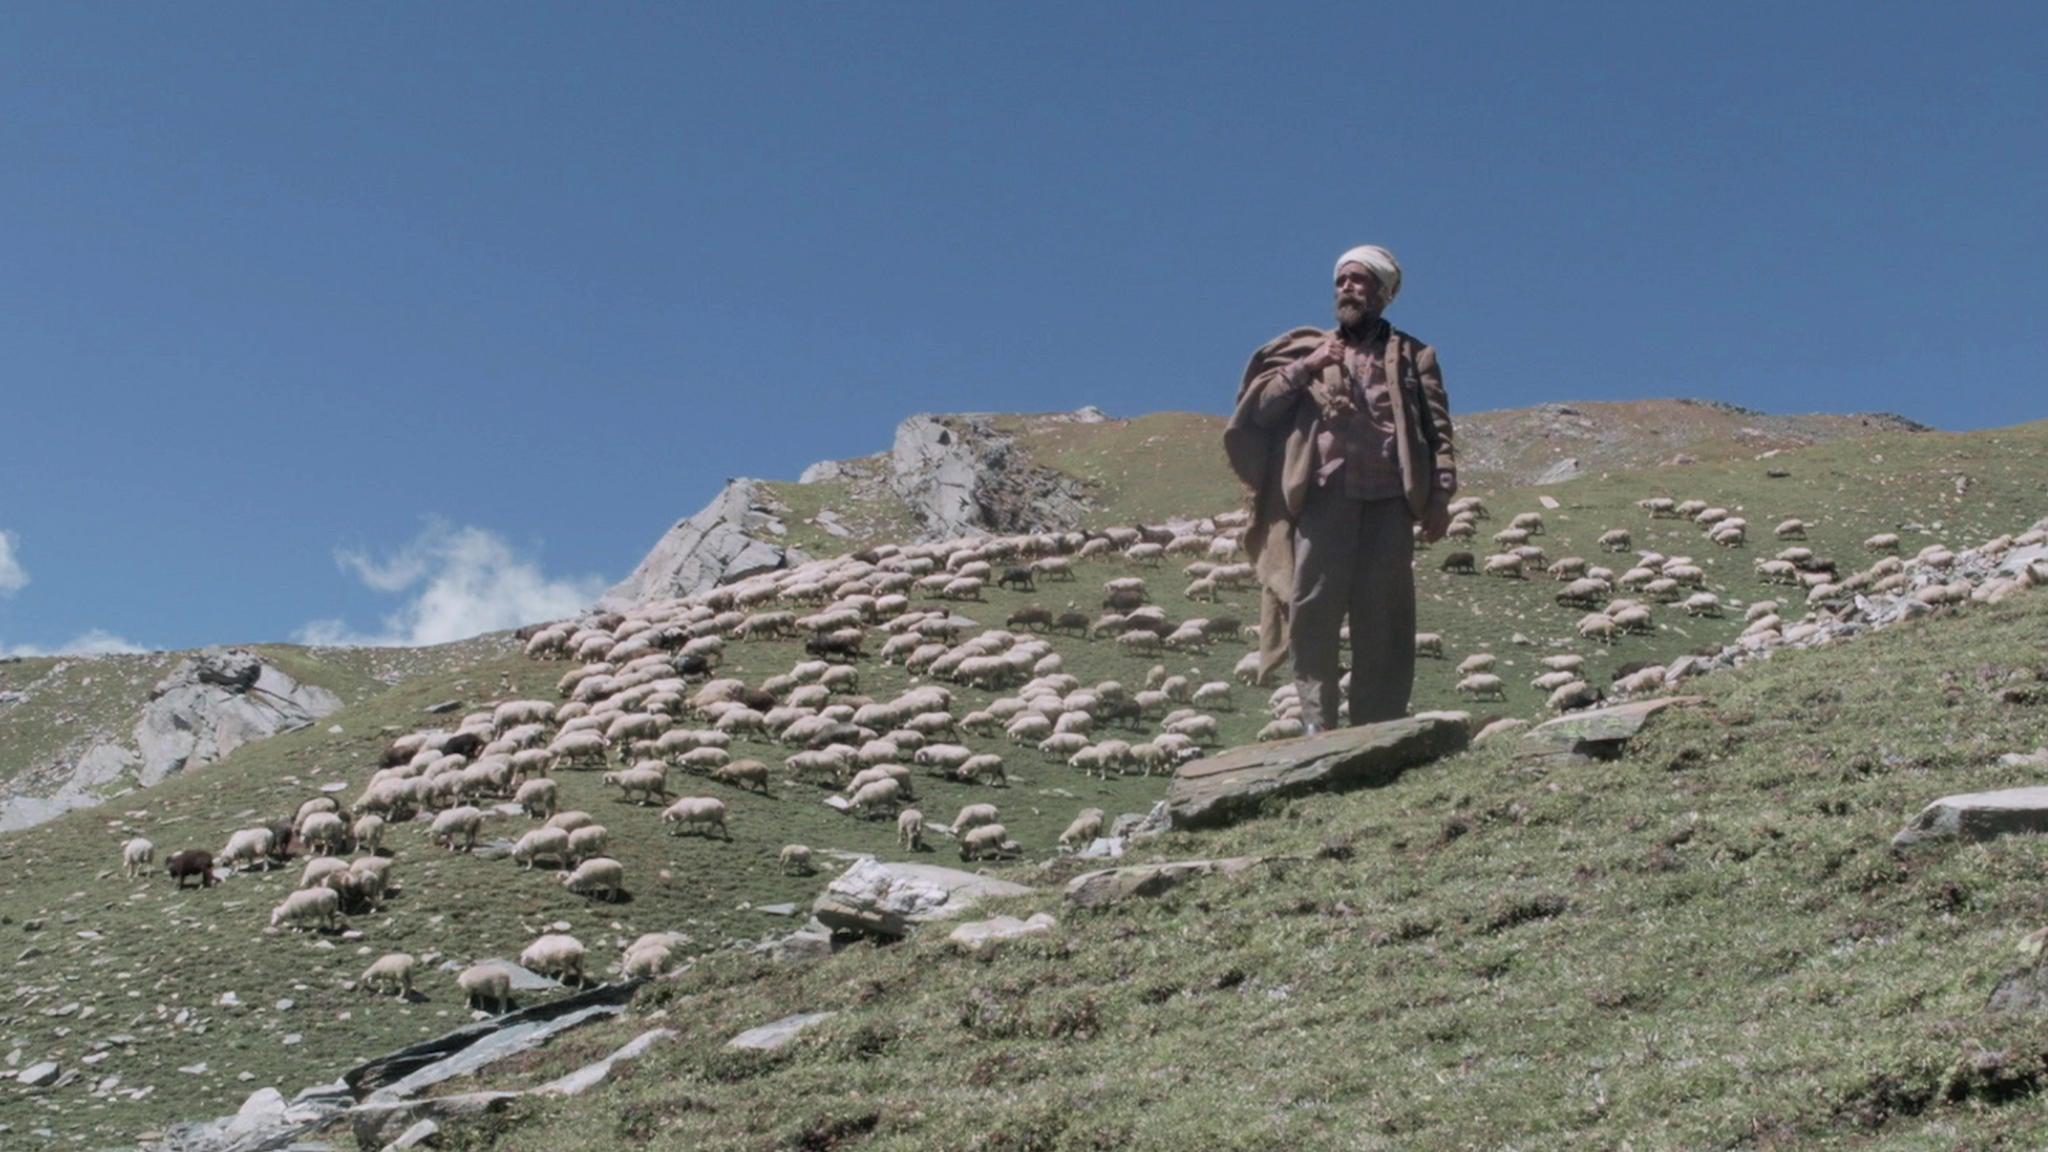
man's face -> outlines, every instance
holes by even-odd
[[[1360,264],[1344,264],[1338,271],[1334,286],[1336,314],[1341,325],[1348,328],[1356,325],[1370,316],[1377,316],[1383,308],[1383,289],[1377,276]]]

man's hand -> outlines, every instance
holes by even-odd
[[[1302,360],[1303,370],[1312,375],[1318,375],[1328,367],[1343,363],[1345,349],[1342,340],[1332,335]]]
[[[1423,540],[1427,543],[1434,543],[1444,538],[1447,532],[1451,518],[1448,508],[1450,496],[1440,488],[1433,488],[1427,503],[1421,523]]]

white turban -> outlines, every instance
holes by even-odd
[[[1380,282],[1385,294],[1384,304],[1390,304],[1399,292],[1402,276],[1400,267],[1394,255],[1385,248],[1375,245],[1363,245],[1350,249],[1338,258],[1332,279],[1348,263],[1360,264],[1373,274]]]

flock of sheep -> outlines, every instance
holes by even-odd
[[[1235,707],[1228,681],[1194,682],[1155,664],[1139,684],[1080,681],[1051,642],[1056,633],[1111,641],[1121,653],[1208,653],[1215,644],[1256,642],[1256,628],[1228,615],[1172,620],[1139,574],[1106,581],[1098,614],[1028,604],[992,628],[953,614],[954,603],[977,600],[990,584],[1035,593],[1041,584],[1073,584],[1077,559],[1110,556],[1147,569],[1187,555],[1185,599],[1199,603],[1255,584],[1238,542],[1246,518],[1239,512],[1175,528],[1147,527],[891,545],[749,577],[690,596],[523,630],[527,657],[572,663],[555,684],[560,700],[510,699],[444,728],[398,737],[347,809],[327,795],[305,801],[292,820],[235,831],[219,853],[186,848],[165,861],[170,877],[212,885],[216,868],[275,867],[297,852],[308,856],[298,887],[271,911],[273,929],[335,928],[347,912],[378,907],[391,885],[392,857],[380,852],[389,826],[423,820],[432,844],[457,853],[474,850],[491,809],[534,822],[511,845],[513,866],[557,868],[568,892],[616,900],[632,878],[607,849],[612,834],[587,811],[561,809],[556,773],[596,769],[633,812],[658,806],[662,829],[730,840],[752,797],[772,793],[777,772],[765,759],[734,756],[735,741],[779,745],[785,786],[815,785],[854,818],[894,819],[901,848],[924,849],[927,821],[915,804],[920,776],[1002,790],[1011,776],[1005,754],[971,749],[962,738],[998,739],[1088,775],[1169,773],[1219,740],[1217,712]],[[1601,645],[1654,627],[1658,607],[1717,617],[1722,606],[1691,557],[1640,550],[1620,572],[1577,556],[1548,559],[1543,514],[1526,511],[1491,536],[1497,553],[1451,552],[1441,570],[1520,579],[1539,569],[1561,584],[1556,604],[1580,612],[1577,635]],[[1895,533],[1867,539],[1877,563],[1851,576],[1804,545],[1807,524],[1792,518],[1772,529],[1784,549],[1755,565],[1760,581],[1804,587],[1809,606],[1899,586],[1904,577]],[[945,826],[965,861],[1011,858],[1021,853],[993,802],[966,803]],[[1747,522],[1704,501],[1641,500],[1650,518],[1688,518],[1716,548],[1745,547]],[[756,683],[720,672],[730,642],[800,639],[804,658]],[[1584,678],[1584,656],[1546,655],[1534,683],[1555,711],[1588,706],[1604,696]],[[588,952],[573,936],[549,933],[530,942],[519,963],[567,982],[585,978]],[[510,1001],[510,972],[488,962],[461,971],[456,984],[472,1003],[502,1010]],[[624,949],[619,968],[627,976],[657,975],[673,964],[676,938],[654,933]],[[1458,692],[1477,701],[1505,697],[1494,655],[1479,652],[1459,662]],[[361,986],[399,996],[413,992],[414,958],[392,952],[363,972]],[[1290,683],[1271,693],[1261,741],[1300,735],[1299,702]],[[862,662],[901,666],[911,686],[883,698],[862,694]],[[1450,540],[1473,540],[1490,514],[1480,499],[1454,502]],[[1103,831],[1104,812],[1086,808],[1058,839],[1063,849],[1083,848]],[[1623,696],[1662,689],[1664,666],[1624,668],[1612,687]],[[1775,599],[1749,606],[1744,635],[1789,628]],[[124,873],[136,876],[154,860],[155,846],[139,838],[121,847]],[[777,856],[785,872],[810,874],[813,850],[790,843]],[[1597,543],[1617,556],[1634,550],[1629,529],[1609,528]],[[1443,635],[1421,633],[1417,651],[1443,658]],[[1237,663],[1238,680],[1257,685],[1257,653]],[[956,688],[994,697],[977,708],[963,704]],[[1938,568],[1938,545],[1917,559]]]

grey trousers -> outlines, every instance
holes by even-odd
[[[1338,726],[1340,694],[1340,627],[1349,613],[1351,643],[1350,722],[1360,724],[1402,717],[1408,708],[1414,680],[1416,608],[1413,566],[1412,515],[1403,497],[1364,502],[1318,488],[1312,493],[1294,529],[1295,571],[1289,638],[1304,722],[1324,729]]]

